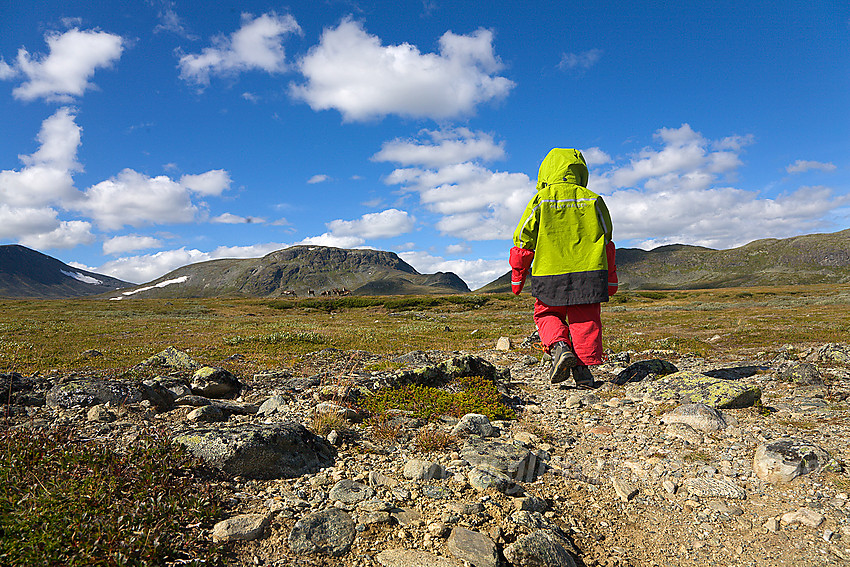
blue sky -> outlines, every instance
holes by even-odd
[[[674,242],[728,249],[756,239],[843,230],[850,222],[850,5],[843,2],[599,2],[579,7],[561,2],[321,1],[306,2],[141,0],[134,2],[0,1],[0,243],[21,243],[77,266],[142,284],[185,264],[223,257],[255,257],[298,243],[393,250],[421,272],[454,271],[476,289],[506,272],[512,232],[534,189],[538,165],[552,146],[581,148],[590,166],[590,188],[604,196],[612,215],[617,246],[649,248]]]

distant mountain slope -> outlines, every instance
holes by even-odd
[[[740,247],[726,250],[715,250],[698,246],[678,245],[663,246],[649,251],[639,249],[625,248],[617,250],[618,273],[621,289],[688,289],[755,286],[766,285],[798,285],[822,283],[850,283],[850,229],[834,233],[814,234],[782,239],[764,239],[755,241]],[[510,292],[510,272],[476,291],[487,292]]]
[[[90,296],[129,287],[134,284],[111,277],[74,268],[54,258],[20,245],[2,245],[0,249],[0,297],[8,298],[58,299]]]
[[[311,290],[317,295],[344,289],[356,295],[385,295],[466,293],[470,288],[454,273],[421,274],[392,252],[369,250],[354,250],[317,246],[295,246],[271,253],[262,258],[252,259],[223,259],[193,264],[179,268],[152,282],[126,291],[114,297],[213,297],[217,296],[248,297],[280,297],[292,292],[303,297]]]

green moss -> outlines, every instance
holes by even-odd
[[[512,409],[503,404],[500,395],[492,382],[481,377],[463,377],[452,380],[445,389],[425,386],[416,384],[394,388],[384,388],[363,399],[362,406],[372,414],[381,415],[392,409],[407,411],[420,418],[427,420],[440,415],[448,415],[460,417],[468,413],[476,413],[486,415],[490,420],[514,419],[515,415]]]

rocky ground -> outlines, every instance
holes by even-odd
[[[850,477],[842,465],[850,462],[850,346],[819,345],[802,350],[790,346],[743,360],[709,361],[668,352],[616,353],[593,374],[605,383],[592,392],[548,384],[549,365],[522,348],[510,348],[503,341],[499,348],[475,353],[413,352],[399,358],[329,349],[308,355],[300,367],[238,377],[212,369],[179,370],[193,361],[173,350],[150,362],[164,366],[163,377],[144,385],[86,380],[79,377],[27,377],[8,375],[11,421],[25,427],[76,426],[84,437],[122,446],[150,427],[165,432],[229,476],[221,485],[230,494],[230,519],[216,526],[209,538],[231,542],[234,565],[445,566],[503,566],[850,565]],[[357,398],[387,384],[443,380],[466,372],[489,376],[518,414],[518,420],[493,422],[475,415],[424,423],[398,411],[383,429],[353,424],[364,417],[354,410]],[[314,427],[316,410],[344,415],[353,428],[318,437],[303,426]],[[424,429],[446,443],[424,454],[411,441]],[[369,373],[362,368],[385,360],[405,369]]]

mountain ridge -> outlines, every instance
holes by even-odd
[[[13,244],[0,246],[0,297],[14,299],[34,298],[51,299],[58,299],[93,296],[128,287],[134,284],[116,278],[72,267],[57,259],[21,245]]]
[[[620,289],[688,289],[834,283],[850,283],[850,228],[839,232],[802,235],[783,239],[768,238],[756,240],[736,248],[717,250],[700,246],[676,244],[662,246],[648,251],[635,248],[622,248],[617,250],[617,264]],[[510,271],[476,291],[487,293],[510,292]]]

